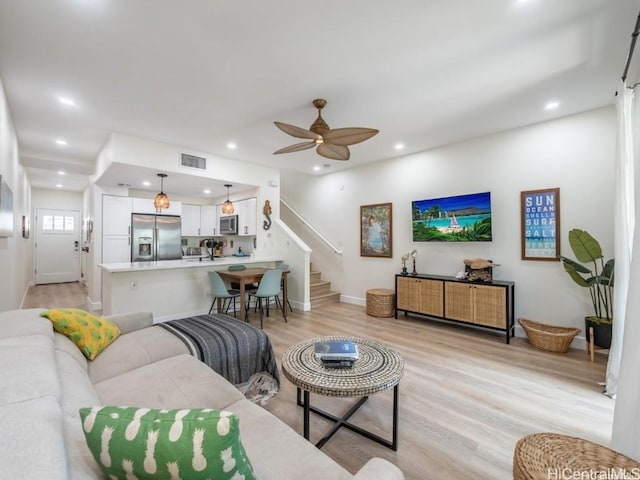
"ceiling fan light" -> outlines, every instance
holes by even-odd
[[[320,139],[316,139],[314,142],[317,144],[321,144],[325,142],[324,141],[322,138],[318,138]]]

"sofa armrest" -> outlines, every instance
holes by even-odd
[[[135,312],[131,313],[113,315],[104,317],[117,325],[123,334],[149,327],[153,325],[153,316],[152,312]]]
[[[353,477],[354,480],[404,480],[405,477],[400,469],[385,459],[376,457],[370,459]]]

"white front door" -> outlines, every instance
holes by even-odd
[[[35,243],[36,259],[35,263],[36,267],[35,284],[41,284],[71,282],[79,281],[80,261],[80,242],[81,238],[80,217],[80,212],[72,210],[62,210],[36,209],[36,216],[37,229]]]

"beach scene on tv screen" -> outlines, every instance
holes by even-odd
[[[413,241],[492,241],[490,192],[479,193],[413,201],[412,206]]]

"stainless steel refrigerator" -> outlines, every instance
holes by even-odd
[[[181,237],[181,217],[177,216],[145,214],[132,214],[132,247],[131,262],[140,261],[173,260],[182,258]]]

